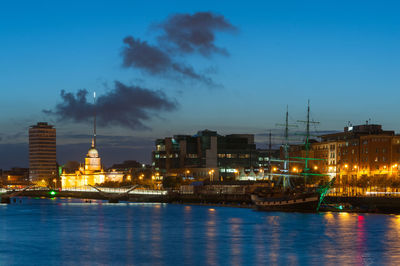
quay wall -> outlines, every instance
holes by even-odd
[[[176,192],[171,192],[166,195],[144,195],[132,194],[120,196],[116,194],[107,196],[97,192],[60,191],[58,191],[55,197],[66,197],[86,199],[111,200],[116,198],[120,201],[141,202],[181,203],[228,206],[249,207],[254,207],[249,194],[239,194],[199,193],[187,194]],[[324,199],[326,203],[332,204],[345,205],[343,211],[377,213],[391,213],[396,214],[400,213],[400,197],[393,197],[387,196],[383,197],[367,196],[348,196],[344,197],[340,196],[328,196]],[[50,198],[55,196],[50,195],[49,191],[25,191],[17,195],[19,196],[30,197],[46,197]],[[0,195],[5,198],[7,194]]]

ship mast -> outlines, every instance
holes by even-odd
[[[307,119],[306,121],[298,120],[298,122],[301,122],[306,123],[306,129],[305,148],[305,159],[304,157],[305,162],[305,166],[303,170],[304,180],[304,185],[306,186],[307,177],[310,175],[310,170],[309,166],[308,161],[313,159],[314,158],[309,158],[310,146],[309,140],[310,136],[310,124],[319,124],[319,122],[314,121],[310,121],[310,100],[308,100],[307,111]]]
[[[272,155],[272,136],[271,131],[270,129],[269,136],[269,152],[268,154],[269,158],[268,162],[269,176],[269,180],[272,180],[272,175],[271,177],[272,171],[272,167],[271,163]]]
[[[288,105],[287,107],[286,114],[285,133],[284,138],[285,136],[285,142],[283,147],[284,151],[284,166],[283,170],[284,174],[283,179],[283,185],[284,189],[286,189],[288,185],[288,180],[286,175],[289,173],[289,133],[288,126],[289,128],[288,119]]]
[[[290,186],[289,177],[289,131],[289,127],[296,127],[296,125],[289,125],[288,111],[288,107],[287,105],[285,123],[284,125],[280,124],[276,124],[279,126],[285,126],[285,130],[284,137],[285,140],[283,146],[283,152],[284,156],[283,165],[283,169],[280,171],[283,172],[282,177],[283,179],[282,184],[284,189],[288,188]]]

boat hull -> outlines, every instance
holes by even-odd
[[[269,198],[265,199],[260,197],[256,195],[252,195],[252,199],[256,206],[258,210],[263,211],[273,211],[296,212],[317,212],[317,209],[320,197],[318,194],[304,197],[286,199],[282,198],[278,199]]]

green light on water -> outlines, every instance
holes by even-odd
[[[341,205],[340,204],[338,208],[341,210],[343,209],[343,206]]]
[[[53,189],[51,192],[50,190],[50,195],[53,196],[57,195],[56,194],[56,193]]]

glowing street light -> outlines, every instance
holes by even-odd
[[[214,170],[213,169],[208,172],[210,176],[210,180],[213,179]]]

